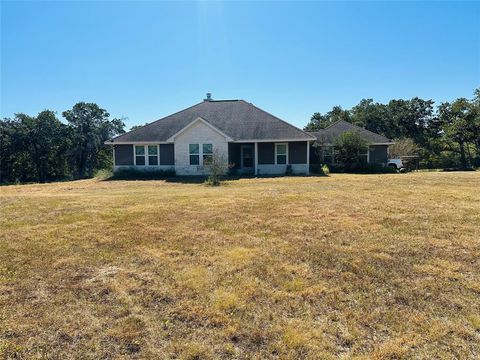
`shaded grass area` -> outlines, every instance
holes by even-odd
[[[90,180],[54,184],[1,187],[0,194],[0,352],[5,358],[187,358],[366,358],[390,359],[407,358],[479,358],[480,345],[480,173],[421,173],[377,175],[335,174],[329,177],[294,177],[235,180],[215,189],[201,184],[158,181],[102,181]]]

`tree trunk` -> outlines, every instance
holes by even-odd
[[[460,154],[462,166],[463,169],[466,169],[467,167],[467,162],[465,150],[465,146],[464,142],[461,142],[459,143],[460,147]]]
[[[470,145],[468,142],[466,145],[468,156],[468,165],[471,166],[472,166],[473,162],[473,159],[471,154]]]
[[[86,164],[85,153],[82,151],[79,156],[79,161],[78,176],[81,180],[82,179],[85,177]]]
[[[47,180],[47,167],[46,160],[42,160],[41,164],[41,168],[40,181],[41,183],[45,183]]]

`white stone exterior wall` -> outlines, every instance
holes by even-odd
[[[228,144],[225,136],[216,131],[202,122],[198,120],[197,122],[175,137],[174,142],[175,164],[175,170],[177,175],[205,175],[209,172],[203,167],[202,148],[202,144],[213,144],[213,152],[218,151],[220,155],[228,159]],[[190,165],[189,144],[200,144],[200,165]]]

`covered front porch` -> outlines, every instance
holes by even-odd
[[[242,175],[271,175],[298,174],[309,174],[309,153],[310,149],[309,142],[305,141],[293,141],[275,142],[266,141],[262,142],[232,142],[228,143],[228,162],[232,165],[231,172]]]

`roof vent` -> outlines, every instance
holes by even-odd
[[[212,94],[210,93],[206,93],[206,99],[205,97],[204,101],[212,101]]]

